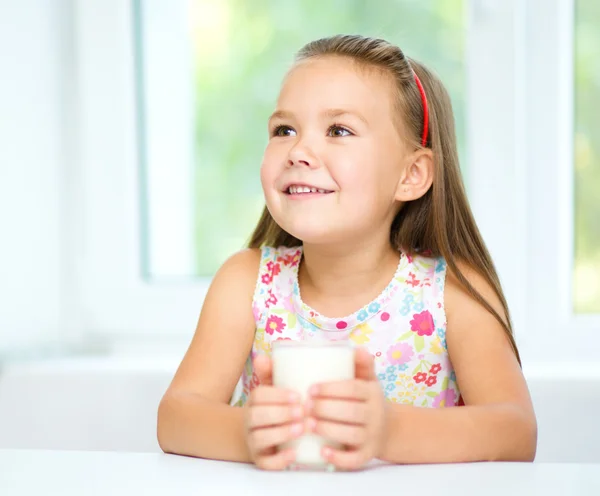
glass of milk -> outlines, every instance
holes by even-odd
[[[320,383],[355,379],[354,356],[354,349],[351,343],[347,341],[281,341],[272,342],[273,380],[274,386],[292,390],[300,394],[303,402],[306,401],[308,391],[312,385]],[[326,445],[339,450],[341,446],[337,443],[328,441],[313,433],[309,433],[283,445],[281,449],[295,448],[297,466],[312,468],[326,468],[329,464],[321,455],[322,448]]]

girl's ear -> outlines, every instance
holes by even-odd
[[[405,202],[415,200],[423,196],[430,188],[433,182],[434,166],[433,155],[431,149],[421,149],[414,153],[407,164],[399,180],[395,196],[396,201]]]

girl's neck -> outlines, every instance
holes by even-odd
[[[303,245],[304,256],[299,271],[299,283],[303,301],[320,313],[332,317],[342,317],[352,313],[378,296],[392,279],[399,261],[399,254],[384,237],[379,243],[370,238],[368,243],[360,244],[350,244],[341,246]]]

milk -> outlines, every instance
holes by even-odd
[[[293,390],[301,395],[303,403],[307,398],[308,390],[313,384],[354,379],[355,375],[354,364],[354,349],[349,342],[293,341],[275,341],[272,347],[273,373],[273,384],[277,387]],[[303,466],[314,467],[327,467],[327,462],[321,455],[322,447],[327,446],[337,449],[341,448],[340,444],[327,441],[320,436],[310,433],[283,445],[281,449],[294,448],[296,453],[296,463]]]

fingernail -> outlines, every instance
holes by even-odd
[[[317,422],[315,418],[309,417],[311,418],[307,419],[307,427],[309,431],[313,432],[316,430]]]
[[[295,418],[301,418],[303,415],[303,408],[300,406],[296,406],[292,408],[292,416]]]
[[[292,403],[297,403],[300,401],[300,397],[298,393],[293,392],[289,394],[289,401]]]
[[[327,447],[324,447],[322,452],[324,457],[327,459],[331,458],[333,452],[331,448]]]
[[[312,400],[308,399],[305,403],[305,407],[306,411],[310,413],[312,411],[314,404],[314,403]]]
[[[309,394],[312,396],[316,396],[318,393],[319,389],[318,385],[312,385],[309,390]]]

